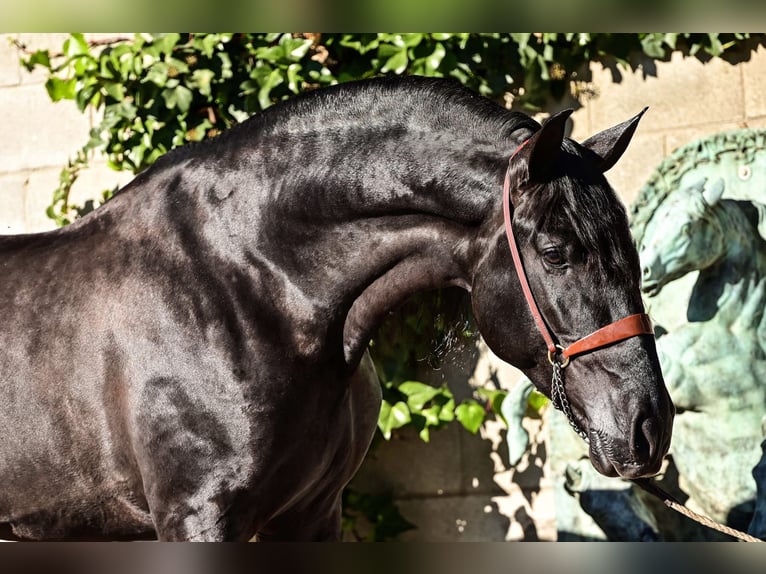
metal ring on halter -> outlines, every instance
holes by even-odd
[[[560,368],[564,368],[567,367],[570,361],[570,357],[564,355],[564,361],[559,363],[557,358],[555,359],[558,363]],[[548,353],[548,359],[551,365],[555,364],[554,363],[554,359],[553,352],[549,350]],[[557,349],[563,352],[565,349],[560,345],[556,345],[556,349]]]

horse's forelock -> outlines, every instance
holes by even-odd
[[[567,150],[562,156],[564,167],[562,175],[544,184],[539,184],[522,192],[530,196],[519,212],[516,221],[524,241],[530,241],[536,233],[552,233],[573,237],[580,245],[586,255],[589,266],[601,274],[621,280],[629,273],[633,263],[630,256],[632,241],[629,234],[627,217],[625,209],[601,173],[588,168],[586,158]]]

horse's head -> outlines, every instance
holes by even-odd
[[[706,186],[706,181],[702,180],[691,187],[677,191],[661,203],[646,227],[640,247],[640,257],[642,272],[642,289],[650,295],[656,294],[668,283],[696,270],[704,269],[715,262],[725,250],[725,237],[719,221],[715,216],[717,206],[724,189],[723,180],[719,180],[712,185]]]
[[[512,227],[530,289],[555,344],[566,347],[605,326],[644,311],[640,291],[639,259],[630,234],[626,211],[602,174],[623,154],[640,116],[594,136],[581,145],[563,136],[567,113],[554,116],[512,155],[507,176],[512,206]],[[565,392],[573,421],[590,443],[590,457],[595,468],[605,475],[633,478],[657,473],[669,446],[674,410],[663,380],[653,336],[645,334],[606,344],[573,357],[564,370]],[[547,348],[520,287],[504,229],[496,218],[486,230],[485,242],[481,242],[472,287],[472,298],[476,320],[487,343],[498,356],[524,371],[538,389],[550,397],[552,366]]]

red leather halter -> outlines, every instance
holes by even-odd
[[[503,206],[505,230],[517,274],[525,297],[536,324],[548,348],[548,359],[552,364],[556,363],[561,368],[566,367],[572,357],[590,351],[639,335],[654,335],[652,324],[649,316],[645,313],[631,315],[610,324],[584,337],[564,348],[556,344],[540,312],[529,285],[513,230],[510,209],[510,162],[529,140],[525,140],[514,152],[509,161],[509,167],[506,172],[503,189]],[[561,358],[556,357],[559,351]]]

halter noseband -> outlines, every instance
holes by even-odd
[[[505,231],[519,281],[526,300],[536,325],[546,344],[548,351],[548,359],[554,369],[551,396],[554,407],[563,411],[573,429],[587,441],[587,435],[574,420],[563,387],[562,371],[575,356],[607,346],[638,335],[655,335],[649,316],[645,313],[634,314],[614,322],[578,340],[565,348],[555,343],[554,339],[544,320],[530,288],[513,230],[510,208],[510,165],[516,155],[527,143],[528,138],[514,151],[509,160],[509,165],[506,171],[503,189],[503,207]]]

